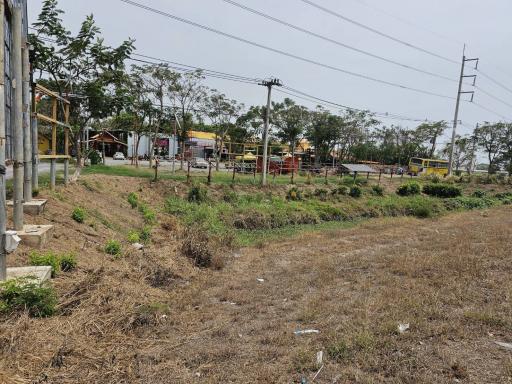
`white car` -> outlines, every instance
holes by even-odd
[[[113,156],[113,160],[125,160],[125,157],[123,153],[121,152],[116,152]]]

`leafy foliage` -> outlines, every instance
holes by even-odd
[[[458,187],[453,185],[445,184],[428,184],[423,187],[423,193],[433,196],[444,198],[451,198],[461,196],[462,190]]]
[[[396,193],[401,196],[409,196],[416,195],[421,193],[421,187],[419,183],[415,182],[409,182],[398,187]]]
[[[26,277],[0,282],[0,312],[9,313],[20,311],[28,311],[29,315],[33,317],[48,317],[53,315],[56,311],[57,298],[54,290],[50,285],[46,284],[40,285],[36,278]]]
[[[71,215],[72,219],[79,223],[83,223],[85,220],[86,216],[86,212],[84,208],[79,207],[75,207]]]
[[[121,253],[121,243],[120,245],[119,241],[115,240],[112,239],[107,242],[104,248],[105,253],[110,254],[108,255],[119,256]]]

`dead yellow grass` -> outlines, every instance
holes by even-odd
[[[154,242],[144,253],[130,252],[117,261],[99,251],[97,245],[143,224],[139,214],[126,203],[125,195],[147,182],[134,179],[100,179],[104,194],[81,185],[62,192],[63,201],[51,196],[50,210],[41,221],[53,220],[57,227],[56,249],[78,251],[79,271],[58,276],[54,283],[59,293],[59,315],[48,319],[31,319],[24,315],[4,320],[0,325],[0,381],[16,383],[297,383],[305,376],[310,381],[317,371],[316,352],[324,351],[324,366],[314,383],[495,383],[512,382],[511,353],[495,345],[493,341],[512,341],[512,251],[512,209],[505,207],[488,211],[457,214],[430,221],[406,218],[371,221],[349,230],[330,230],[231,254],[223,270],[199,270],[177,252],[173,220],[155,229]],[[96,229],[63,218],[72,206],[85,199],[85,208],[94,209],[115,225],[111,230],[98,221]],[[173,185],[163,183],[138,193],[157,208]],[[319,334],[296,336],[293,332],[299,329],[319,329]],[[397,323],[410,323],[410,329],[399,335]],[[24,264],[23,252],[9,262]]]

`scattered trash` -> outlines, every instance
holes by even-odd
[[[410,328],[410,324],[408,323],[399,323],[398,326],[398,330],[400,334],[404,333],[406,331]]]
[[[299,384],[308,384],[308,382],[306,378],[307,377],[302,377],[301,379],[301,383]]]
[[[512,351],[512,343],[499,342],[495,341],[494,343],[504,348]]]
[[[322,370],[324,366],[323,364],[313,377],[311,381],[312,382],[316,379]]]
[[[316,360],[317,366],[321,366],[323,361],[323,351],[318,351],[316,356]]]
[[[263,278],[257,278],[257,281],[261,283],[265,281]]]
[[[294,331],[294,334],[297,335],[312,334],[316,334],[320,333],[320,331],[315,329],[308,329],[304,330],[300,330]]]
[[[144,245],[139,243],[134,243],[133,242],[132,247],[137,250],[142,250],[144,247]]]
[[[195,375],[196,377],[200,377],[201,375],[201,373],[200,372],[196,372]]]

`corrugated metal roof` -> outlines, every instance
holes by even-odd
[[[377,173],[378,171],[371,167],[365,164],[342,164],[341,166],[350,172],[373,173]]]

